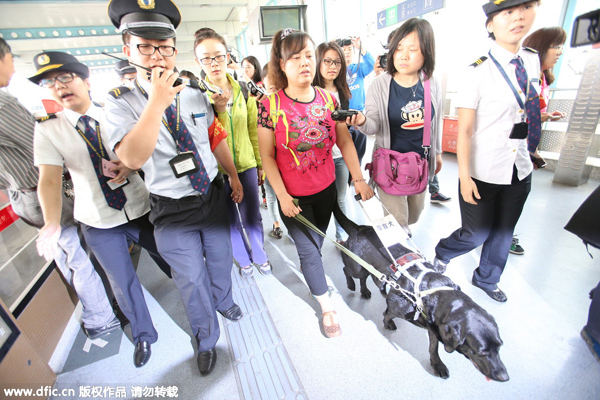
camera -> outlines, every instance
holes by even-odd
[[[383,69],[387,69],[387,53],[386,53],[379,55],[379,63],[381,68]]]
[[[349,117],[351,117],[359,113],[355,110],[334,110],[331,115],[333,120],[336,121],[344,121]]]
[[[205,92],[207,91],[213,93],[223,94],[223,90],[215,85],[202,79],[201,78],[198,82],[199,89]]]
[[[598,43],[600,42],[600,9],[578,16],[574,22],[571,40],[571,47],[575,47]]]
[[[229,65],[233,63],[237,63],[237,60],[234,54],[233,55],[233,50],[234,50],[233,46],[227,46],[227,53],[229,56],[228,64],[226,65]]]
[[[338,39],[337,38],[336,43],[341,47],[352,45],[352,40],[350,37],[346,37],[348,38]]]
[[[267,94],[265,90],[257,85],[252,81],[248,81],[246,85],[250,94],[257,97],[261,95],[265,95]]]

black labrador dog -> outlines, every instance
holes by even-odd
[[[506,369],[499,356],[499,349],[502,344],[497,325],[493,317],[477,304],[447,277],[435,271],[432,264],[422,258],[421,263],[428,271],[423,277],[419,286],[421,292],[433,288],[448,287],[454,290],[440,290],[422,297],[424,316],[421,312],[415,321],[415,316],[418,311],[414,301],[414,296],[406,295],[390,286],[390,290],[387,296],[387,308],[384,313],[384,325],[386,329],[395,330],[396,326],[393,319],[397,317],[407,320],[415,325],[428,330],[430,361],[436,375],[445,379],[449,377],[449,370],[439,357],[438,345],[441,341],[446,351],[450,353],[456,350],[470,360],[474,365],[487,379],[503,382],[510,380]],[[376,268],[382,274],[388,274],[392,261],[372,226],[358,225],[349,220],[337,206],[334,211],[334,216],[349,236],[346,245],[348,249]],[[359,279],[361,296],[367,299],[372,296],[365,284],[370,274],[384,296],[386,292],[385,285],[346,254],[342,253],[345,274],[348,288],[353,291],[356,289],[354,279]],[[396,244],[388,248],[394,258],[399,261],[420,258],[417,254],[400,244]],[[403,275],[396,281],[400,288],[414,294],[414,282]],[[407,271],[414,279],[423,271],[419,265],[413,265]]]

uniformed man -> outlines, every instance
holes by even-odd
[[[109,144],[123,163],[133,169],[141,168],[145,173],[145,181],[150,193],[151,210],[150,219],[155,226],[155,235],[159,251],[172,267],[174,280],[181,294],[191,327],[198,344],[198,365],[201,375],[208,375],[214,368],[217,356],[215,347],[220,334],[216,310],[231,321],[242,318],[242,310],[233,302],[231,290],[231,271],[233,262],[228,218],[222,179],[217,170],[217,162],[222,166],[230,178],[233,189],[232,196],[238,203],[243,197],[242,188],[226,142],[217,140],[226,135],[207,96],[197,88],[184,85],[174,86],[179,75],[174,70],[177,51],[175,47],[176,28],[181,20],[180,12],[172,1],[111,0],[108,11],[112,22],[123,34],[123,50],[131,63],[136,64],[138,75],[131,90],[123,87],[113,90],[107,101],[106,108],[110,137]],[[225,112],[229,93],[212,94],[217,111]],[[211,136],[218,142],[211,151]]]
[[[0,188],[8,191],[13,211],[26,223],[40,229],[44,224],[41,207],[38,201],[38,169],[34,166],[33,153],[33,141],[35,120],[32,114],[14,97],[0,90]],[[120,327],[120,323],[114,313],[101,280],[81,245],[76,224],[73,219],[73,202],[60,191],[57,196],[62,198],[62,215],[60,207],[57,212],[57,221],[63,229],[55,236],[60,248],[53,255],[57,267],[68,282],[72,285],[83,305],[82,320],[84,331],[89,338],[94,339]],[[0,88],[7,87],[15,70],[11,50],[5,40],[0,38]]]
[[[151,354],[151,344],[157,341],[158,335],[151,318],[144,295],[128,250],[128,239],[144,247],[163,271],[170,276],[170,267],[158,253],[153,234],[153,228],[148,219],[150,208],[147,190],[140,176],[118,160],[107,143],[108,135],[103,109],[93,103],[90,97],[89,68],[67,53],[50,51],[35,55],[33,62],[38,71],[29,80],[46,88],[57,103],[64,107],[64,111],[58,113],[57,118],[38,124],[35,131],[34,150],[34,161],[40,170],[39,189],[40,202],[44,211],[44,226],[41,230],[38,248],[50,254],[55,244],[53,232],[60,230],[61,184],[61,172],[64,164],[68,169],[74,182],[75,200],[74,217],[80,222],[85,239],[108,276],[114,293],[123,312],[130,322],[135,345],[134,366],[141,367],[147,363]]]
[[[135,67],[131,66],[127,60],[123,60],[115,63],[115,69],[118,75],[123,86],[131,88],[135,79],[137,75],[137,71]]]

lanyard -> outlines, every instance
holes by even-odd
[[[75,127],[78,132],[80,135],[84,140],[90,149],[91,149],[97,154],[99,158],[104,158],[108,159],[104,153],[104,145],[103,147],[102,142],[99,125],[98,121],[94,120],[95,124],[95,130],[97,135],[99,146],[100,153],[93,145],[85,135],[83,131],[76,125]]]
[[[493,56],[490,51],[488,53],[490,57],[496,65],[502,75],[512,90],[518,102],[521,109],[526,109],[526,106],[512,83],[504,70],[499,63]],[[527,83],[526,101],[528,99],[529,95],[530,82],[528,78]],[[524,119],[524,114],[523,117]]]
[[[235,143],[235,139],[233,121],[233,114],[235,107],[235,106],[240,95],[242,90],[240,89],[234,101],[233,102],[231,113],[227,109],[227,113],[229,117],[230,121],[231,136],[232,145],[233,149],[232,150],[234,165],[236,165],[237,167],[236,158]]]
[[[176,149],[179,155],[181,153],[179,141],[177,139],[177,133],[181,131],[180,124],[181,119],[180,116],[180,97],[179,92],[176,96],[176,103],[175,107],[176,113],[176,128],[175,133],[168,124],[166,120],[164,114],[162,118],[162,123],[173,138],[176,144]],[[147,94],[136,79],[136,84],[138,88],[143,95],[148,101],[148,96]]]

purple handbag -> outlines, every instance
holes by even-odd
[[[431,101],[430,82],[428,80],[424,82],[424,92],[425,112],[423,136],[423,146],[426,150],[426,157],[422,158],[417,152],[400,153],[391,149],[378,148],[374,151],[372,161],[364,168],[369,170],[372,178],[385,193],[392,195],[404,196],[415,195],[421,193],[426,189],[428,182],[428,167],[427,154],[430,147],[431,133]]]

